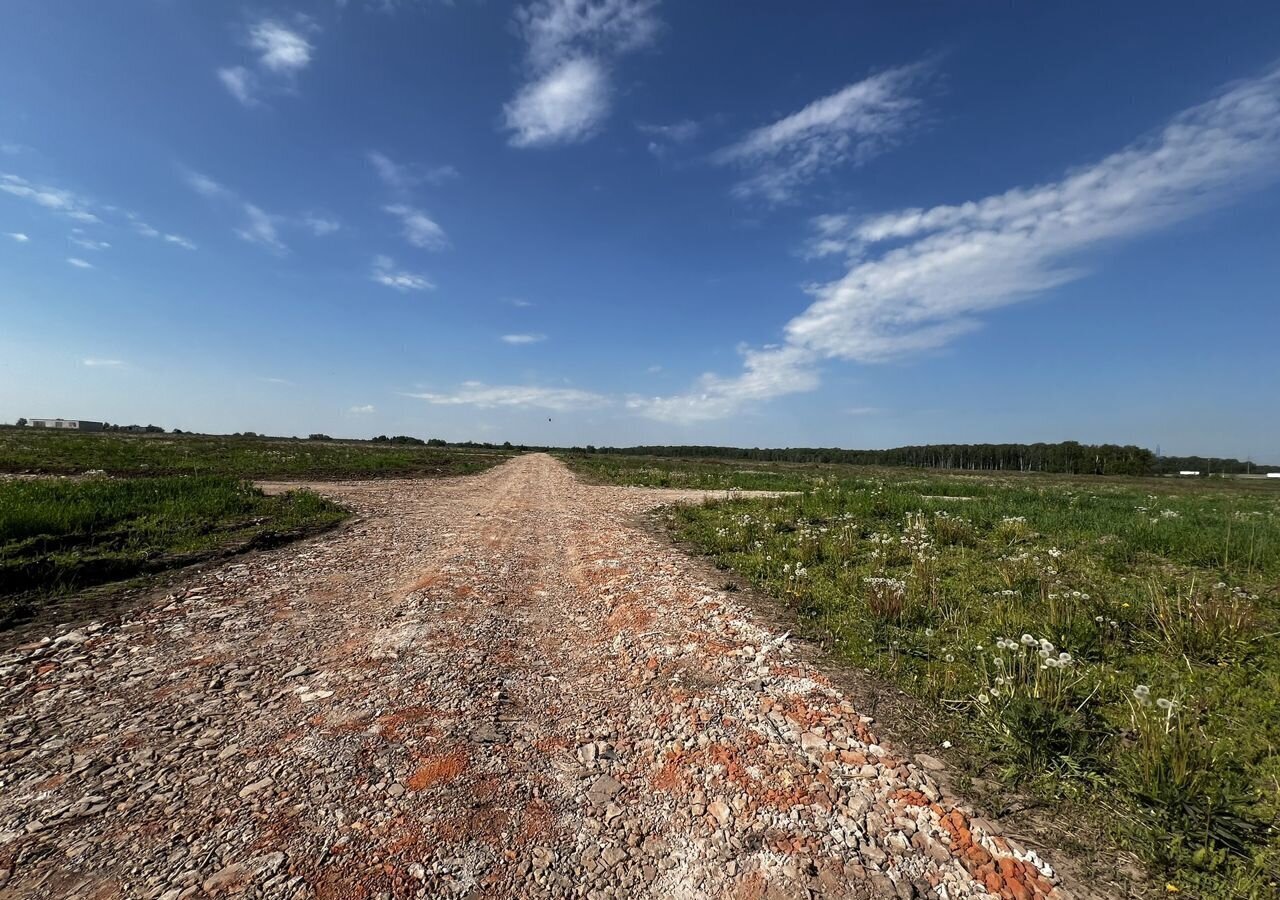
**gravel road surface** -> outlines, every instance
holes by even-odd
[[[871,723],[779,635],[699,575],[687,557],[635,525],[639,514],[661,504],[704,499],[701,493],[585,485],[547,455],[526,455],[471,478],[312,485],[357,510],[355,524],[321,537],[194,574],[182,589],[113,623],[65,627],[0,654],[0,898],[319,898],[465,897],[714,898],[1069,897],[1049,863],[941,794],[928,756],[907,757],[878,742]]]

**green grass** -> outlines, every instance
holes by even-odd
[[[304,490],[269,497],[248,483],[225,475],[126,479],[94,478],[72,480],[41,478],[0,481],[0,629],[31,615],[53,599],[84,588],[168,569],[226,552],[270,544],[317,531],[341,521],[348,513],[340,506]]]
[[[309,479],[313,480],[464,475],[482,471],[509,458],[511,454],[495,450],[385,445],[362,442],[189,435],[98,433],[72,434],[29,428],[0,428],[0,472],[19,473],[69,474],[97,471],[120,476],[217,475],[255,479]]]
[[[950,739],[973,767],[1052,803],[1066,836],[1075,822],[1108,829],[1117,845],[1139,852],[1157,875],[1193,897],[1275,897],[1280,870],[1280,496],[1274,485],[1142,479],[965,476],[823,468],[796,468],[738,481],[725,466],[612,458],[574,464],[623,482],[699,486],[808,487],[804,494],[773,499],[732,499],[669,511],[673,532],[790,605],[844,660],[890,679],[936,710],[939,724],[929,739]]]
[[[558,455],[573,470],[588,481],[649,487],[712,490],[745,490],[800,491],[811,486],[820,467],[785,463],[746,463],[709,459],[681,459],[584,454],[565,452]]]

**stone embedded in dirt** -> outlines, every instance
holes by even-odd
[[[587,798],[595,805],[603,805],[614,798],[621,790],[623,786],[620,782],[608,775],[602,775],[593,782],[587,792]]]
[[[707,811],[718,820],[721,826],[727,825],[732,816],[732,812],[728,804],[720,800],[715,800],[707,806]]]
[[[826,750],[828,746],[828,742],[821,736],[812,732],[804,732],[801,736],[800,740],[801,748],[806,751],[821,751]]]
[[[923,753],[916,753],[914,758],[916,762],[924,768],[930,771],[940,771],[945,769],[945,764],[940,760],[930,755]]]

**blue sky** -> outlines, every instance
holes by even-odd
[[[873,447],[939,441],[1108,440],[1280,463],[1280,6],[1176,4],[856,4],[680,3],[639,0],[538,0],[524,4],[401,0],[252,4],[146,0],[115,4],[15,0],[0,19],[0,419],[59,415],[203,430],[365,436],[381,433],[562,444],[699,443]]]

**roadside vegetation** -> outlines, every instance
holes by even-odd
[[[50,602],[78,590],[153,573],[252,548],[269,546],[318,532],[341,521],[348,514],[341,506],[304,490],[269,497],[248,483],[222,475],[122,479],[98,478],[74,479],[29,478],[0,481],[0,630],[33,615]]]
[[[69,433],[26,427],[0,429],[0,473],[68,474],[99,472],[116,476],[221,475],[237,478],[330,480],[387,477],[431,477],[473,474],[510,458],[510,452],[500,449],[463,448],[404,443],[389,439],[371,442],[306,439],[176,434]]]
[[[732,498],[668,511],[672,532],[788,604],[841,659],[895,682],[938,713],[928,740],[951,742],[970,774],[1016,786],[1051,807],[1063,832],[1103,833],[1146,861],[1168,891],[1199,897],[1274,897],[1280,875],[1280,489],[1267,482],[970,475],[811,467],[802,494],[771,499]],[[573,462],[581,470],[636,484],[794,489],[805,469],[737,479],[726,464],[618,457]]]

